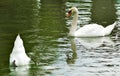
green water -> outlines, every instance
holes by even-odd
[[[0,3],[0,76],[99,76],[114,76],[112,75],[119,76],[120,64],[119,60],[120,56],[120,50],[119,43],[120,45],[119,32],[119,26],[113,31],[112,35],[108,36],[109,37],[91,38],[71,38],[67,36],[68,31],[67,27],[69,27],[72,19],[67,19],[65,18],[65,14],[71,6],[77,6],[79,11],[78,26],[83,26],[84,24],[95,23],[101,24],[105,26],[114,22],[115,21],[120,19],[120,5],[119,0],[85,0],[1,0]],[[14,41],[18,33],[20,34],[22,39],[23,39],[27,55],[35,62],[30,65],[28,69],[25,69],[25,67],[17,67],[16,69],[12,70],[9,66],[9,56],[11,52],[13,47]],[[118,38],[115,37],[118,36]]]

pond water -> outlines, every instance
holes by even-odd
[[[73,6],[77,7],[79,11],[78,26],[78,27],[83,26],[86,24],[93,23],[97,23],[106,26],[113,23],[115,21],[120,19],[120,1],[118,0],[1,0],[0,3],[0,58],[0,76],[119,76],[120,74],[120,32],[119,34],[120,28],[120,22],[118,22],[118,24],[110,36],[102,37],[86,38],[68,37],[67,32],[68,34],[68,29],[66,29],[70,26],[72,19],[73,18],[67,19],[66,20],[65,14],[68,10],[69,8]],[[9,65],[9,57],[12,50],[15,39],[18,33],[19,33],[24,42],[24,46],[26,50],[26,52],[33,62],[28,66],[21,67],[17,67],[13,70]]]

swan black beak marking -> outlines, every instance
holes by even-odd
[[[71,12],[71,10],[67,12],[70,14]]]
[[[67,14],[67,17],[70,17],[72,13],[72,10],[69,10]]]

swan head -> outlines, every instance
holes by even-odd
[[[70,16],[78,13],[78,9],[75,7],[71,7],[73,8],[70,8],[67,14],[67,17],[71,17]]]

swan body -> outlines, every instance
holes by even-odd
[[[108,27],[104,27],[101,25],[95,24],[91,24],[85,25],[82,27],[80,27],[77,31],[77,27],[78,13],[78,9],[76,7],[72,7],[68,13],[67,14],[68,17],[72,15],[73,13],[73,19],[70,29],[69,36],[74,36],[87,37],[92,37],[101,36],[105,36],[111,34],[111,33],[115,26],[117,22],[114,22],[113,24],[106,26]]]
[[[24,65],[28,65],[31,59],[29,58],[25,52],[25,49],[23,44],[23,40],[21,39],[19,33],[17,37],[16,38],[16,39],[14,43],[14,46],[11,54],[10,55],[10,65],[12,66],[16,66],[14,67]]]

